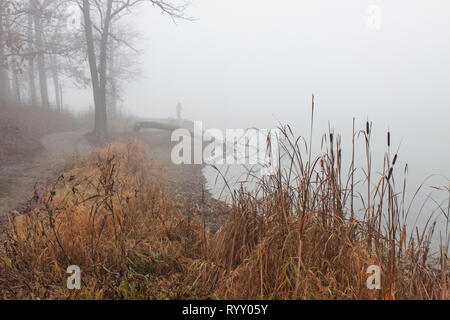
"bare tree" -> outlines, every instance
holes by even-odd
[[[20,20],[23,16],[25,12],[23,8],[24,0],[0,0],[0,102],[1,106],[5,106],[14,100],[14,96],[21,92],[17,92],[17,79],[13,73],[11,80],[9,75],[11,70],[10,66],[11,62],[15,64],[16,62],[15,57],[23,52],[22,40],[20,36]]]
[[[40,87],[41,99],[41,106],[44,108],[50,108],[50,105],[48,91],[48,87],[46,71],[45,58],[44,54],[45,50],[44,43],[44,35],[42,21],[43,11],[44,9],[38,1],[33,1],[33,9],[35,29],[36,48],[38,52],[37,59],[38,70]]]
[[[60,84],[58,70],[58,56],[56,55],[52,55],[50,56],[51,62],[51,69],[55,94],[55,99],[56,107],[58,111],[62,111],[62,100],[60,92]]]
[[[35,59],[37,61],[41,98],[41,106],[49,109],[50,105],[48,75],[52,76],[56,110],[61,110],[61,86],[59,74],[60,72],[59,57],[68,56],[72,51],[76,51],[70,41],[68,41],[70,32],[67,28],[67,21],[68,15],[67,10],[70,4],[70,0],[27,0],[27,16],[25,37],[27,44],[26,58],[28,61],[28,85],[30,101],[32,105],[36,105],[37,100],[35,79]]]
[[[13,69],[12,70],[12,93],[19,106],[23,105],[22,104],[21,85],[20,87],[21,80],[20,82],[19,76],[21,76],[21,70],[17,68]]]
[[[37,62],[41,105],[46,108],[50,107],[48,78],[47,73],[52,75],[55,94],[55,102],[57,109],[61,109],[61,84],[59,78],[59,57],[68,56],[70,51],[76,51],[67,39],[68,30],[64,30],[66,10],[70,0],[0,0],[0,101],[4,104],[15,97],[17,101],[22,100],[21,94],[22,84],[22,65],[27,61],[27,77],[29,101],[31,105],[37,105],[37,97],[35,77],[35,62]]]
[[[179,5],[174,5],[166,1],[152,0],[108,0],[104,2],[89,0],[83,0],[79,3],[84,19],[84,27],[89,65],[95,106],[95,123],[94,134],[100,138],[104,138],[108,136],[107,101],[107,82],[108,60],[107,50],[110,39],[113,35],[111,33],[111,25],[121,17],[129,13],[132,8],[144,2],[149,2],[167,14],[173,19],[178,18],[186,19],[184,12],[187,4]],[[96,50],[94,30],[98,33],[99,40],[98,56]],[[94,7],[97,16],[96,20],[92,18],[92,13]],[[95,25],[94,21],[99,21],[98,25]]]
[[[34,54],[30,54],[28,57],[28,92],[31,106],[37,106],[37,101],[36,86],[35,79],[34,58]],[[33,21],[32,6],[32,1],[34,0],[29,0],[29,4],[27,18],[27,32],[28,48],[29,52],[34,52],[33,42],[34,44],[34,31],[33,33],[34,27]]]
[[[3,107],[5,105],[9,102],[10,96],[10,83],[7,70],[7,60],[5,56],[5,17],[3,7],[1,7],[0,16],[0,103]]]
[[[108,45],[107,97],[107,110],[109,118],[114,118],[120,113],[119,106],[119,102],[120,101],[126,86],[130,81],[135,80],[140,73],[138,69],[136,69],[139,51],[132,46],[134,39],[138,38],[138,34],[128,23],[122,24],[116,21],[111,30],[111,36],[112,38]]]

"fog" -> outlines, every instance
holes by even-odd
[[[134,46],[141,52],[138,68],[141,76],[128,83],[123,97],[123,111],[142,117],[175,117],[175,106],[181,101],[183,108],[183,117],[204,122],[206,128],[271,128],[280,124],[291,124],[298,133],[306,135],[309,131],[311,94],[316,94],[315,132],[318,136],[328,130],[329,121],[336,132],[344,135],[344,149],[348,144],[354,116],[360,129],[368,119],[374,122],[374,163],[383,156],[386,131],[391,129],[394,147],[400,146],[402,164],[409,163],[411,185],[416,185],[433,173],[444,176],[435,182],[445,185],[450,175],[450,151],[448,146],[450,111],[450,23],[448,16],[450,5],[448,1],[338,1],[324,0],[311,2],[253,0],[239,1],[195,0],[186,13],[195,21],[172,20],[149,5],[142,7],[129,23],[140,35]],[[79,102],[76,108],[90,106],[90,93],[82,94],[78,91],[69,93],[67,98],[72,106]],[[370,14],[367,10],[373,4],[380,8],[380,28],[370,28],[367,24]]]
[[[400,299],[448,299],[450,223],[450,0],[397,0],[185,0],[109,0],[0,0],[0,225],[3,244],[0,251],[0,299],[82,299],[211,300]],[[274,127],[291,134],[277,140]],[[190,308],[181,314],[202,316]]]

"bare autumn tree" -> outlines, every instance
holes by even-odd
[[[113,23],[122,17],[131,12],[130,10],[140,4],[147,2],[152,4],[173,19],[177,18],[186,19],[185,12],[187,4],[175,5],[163,0],[108,0],[104,1],[86,0],[79,0],[79,4],[83,17],[88,59],[92,85],[95,109],[95,120],[94,135],[100,138],[106,138],[108,135],[107,96],[108,46],[111,36],[111,27]],[[97,50],[95,40],[94,31],[97,32],[99,40],[99,47]],[[93,12],[95,12],[97,19],[93,19]]]
[[[51,75],[53,82],[54,95],[56,108],[58,111],[62,111],[62,87],[60,79],[60,75],[62,71],[60,60],[64,58],[73,63],[70,58],[75,53],[79,52],[76,42],[73,42],[72,32],[68,30],[67,25],[70,15],[68,12],[68,1],[54,1],[48,5],[52,12],[51,18],[45,31],[48,62],[48,69]]]
[[[36,47],[38,53],[37,56],[37,61],[39,78],[41,97],[41,106],[44,108],[50,108],[50,104],[49,99],[47,78],[46,69],[46,64],[44,52],[45,52],[43,24],[43,20],[45,11],[45,8],[40,1],[32,1],[33,17],[34,18]]]
[[[19,78],[20,66],[22,62],[21,58],[24,52],[24,40],[21,36],[23,22],[26,12],[24,4],[26,0],[0,0],[0,108],[16,100],[20,101],[20,82]]]
[[[139,51],[133,47],[133,40],[138,37],[138,33],[132,30],[132,27],[128,24],[121,24],[115,23],[111,32],[113,40],[109,42],[108,49],[107,94],[107,108],[108,118],[112,119],[120,114],[119,102],[128,83],[138,77],[140,73],[136,67],[138,63],[137,58],[139,54]]]
[[[30,102],[32,106],[37,106],[37,95],[36,91],[35,72],[35,62],[34,55],[30,54],[28,57],[28,91]],[[34,0],[29,0],[28,6],[27,23],[27,38],[28,44],[27,46],[30,53],[34,50],[33,42],[34,44],[34,25],[32,11],[32,6],[33,8],[32,1]]]
[[[1,2],[0,13],[0,104],[3,106],[7,104],[10,97],[10,83],[7,71],[7,61],[5,57],[5,42],[6,34],[5,21],[7,17],[3,1]]]
[[[48,75],[53,78],[53,83],[56,109],[60,110],[62,106],[61,85],[59,74],[63,69],[59,60],[82,52],[77,48],[81,46],[79,42],[75,43],[72,36],[73,31],[67,27],[68,8],[71,0],[0,0],[0,101],[3,106],[13,100],[20,103],[22,99],[21,90],[27,82],[29,102],[33,106],[37,105],[38,95],[35,89],[39,88],[42,107],[50,107]],[[38,86],[35,78],[36,64],[39,77]],[[25,77],[23,72],[25,65],[27,69],[26,75],[27,81],[23,81]]]
[[[28,62],[28,84],[29,96],[31,105],[37,105],[37,99],[35,77],[35,62],[37,62],[37,67],[41,102],[41,106],[45,108],[50,108],[49,86],[48,82],[50,74],[53,81],[53,86],[56,110],[61,110],[62,104],[60,73],[61,72],[60,59],[70,55],[78,49],[73,46],[72,38],[70,34],[71,32],[67,27],[68,14],[67,10],[70,4],[69,0],[27,0],[27,19],[22,23],[26,26],[24,34],[24,39],[26,39],[26,59]]]

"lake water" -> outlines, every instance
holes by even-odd
[[[448,215],[448,210],[449,192],[444,189],[440,190],[432,188],[435,186],[441,186],[446,187],[445,183],[449,181],[443,176],[437,175],[431,177],[423,183],[422,189],[417,193],[417,189],[422,182],[415,185],[411,183],[406,185],[405,211],[409,209],[410,213],[406,220],[407,228],[410,234],[418,226],[419,234],[429,221],[436,221],[435,233],[433,239],[433,250],[437,250],[441,239],[445,241],[449,236],[446,215]],[[239,189],[242,187],[255,192],[261,167],[260,166],[236,165],[218,165],[217,167],[207,166],[203,169],[203,174],[207,182],[207,187],[213,196],[217,199],[230,203],[231,201],[231,192]],[[396,188],[400,193],[403,188],[403,178],[404,174],[403,167],[399,167],[394,175],[396,183]],[[373,163],[373,170],[375,177],[371,183],[378,182],[380,176],[375,174],[381,171],[376,163]],[[364,183],[358,187],[362,194],[367,194],[367,185]],[[364,180],[361,169],[355,176],[355,181]],[[363,153],[358,153],[357,156],[362,167],[365,156]],[[349,155],[343,155],[343,163],[349,163]],[[249,177],[248,171],[251,167],[256,177]],[[282,168],[286,169],[290,166],[286,161],[282,162]],[[355,200],[355,207],[363,207],[362,203],[357,204],[358,200]],[[373,154],[373,162],[379,158]],[[320,154],[320,151],[315,150],[314,154]],[[343,165],[344,173],[348,169]],[[227,183],[223,182],[225,177]],[[343,179],[346,179],[345,173]]]

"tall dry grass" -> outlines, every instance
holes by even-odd
[[[196,234],[196,226],[184,221],[182,217],[175,217],[173,204],[166,198],[160,185],[162,181],[158,173],[153,169],[156,165],[145,156],[145,146],[138,143],[123,144],[115,143],[100,151],[89,154],[78,160],[74,169],[64,174],[42,195],[35,195],[36,206],[26,215],[13,218],[6,230],[6,238],[1,258],[0,290],[5,298],[26,298],[59,299],[73,298],[94,299],[112,298],[118,299],[178,297],[176,292],[171,291],[184,267],[184,252],[188,251],[194,255],[197,246],[200,255],[200,248]],[[83,274],[83,291],[70,292],[65,288],[66,268],[70,265],[79,265]]]
[[[387,151],[385,155],[383,172],[378,180],[373,178],[370,147],[372,126],[369,122],[363,130],[354,132],[353,137],[362,136],[366,147],[366,166],[362,181],[357,181],[354,148],[348,175],[343,174],[341,139],[332,132],[323,136],[322,142],[327,151],[313,158],[312,148],[304,139],[296,138],[288,126],[280,128],[282,133],[282,153],[288,160],[275,176],[257,178],[257,189],[252,191],[244,190],[232,191],[232,213],[228,222],[210,241],[206,257],[210,267],[215,265],[215,272],[226,275],[218,278],[213,291],[207,291],[206,298],[211,294],[216,298],[239,299],[448,299],[448,272],[449,216],[450,206],[438,208],[447,225],[446,235],[440,244],[440,257],[436,261],[430,253],[436,222],[430,219],[422,229],[415,227],[411,235],[407,231],[408,205],[405,201],[406,193],[404,180],[400,191],[396,189],[394,176],[398,155],[390,156],[391,133],[387,134]],[[382,282],[380,290],[368,290],[366,281],[369,276],[366,271],[373,264],[382,269]],[[210,274],[204,270],[205,279],[200,282],[200,287],[210,288]],[[355,204],[357,198],[363,207],[357,211]],[[365,187],[367,193],[363,194],[357,184]],[[450,189],[443,187],[442,191],[449,195]],[[196,268],[206,268],[203,263]]]
[[[394,173],[397,156],[386,153],[384,170],[378,182],[372,176],[370,148],[371,126],[368,122],[367,127],[359,132],[354,129],[354,137],[361,136],[366,143],[367,166],[364,180],[368,186],[366,195],[361,194],[356,187],[354,159],[346,176],[343,171],[340,138],[331,133],[323,137],[328,150],[316,157],[303,141],[294,137],[288,126],[283,128],[285,150],[291,165],[278,171],[274,176],[260,178],[257,190],[241,190],[234,192],[228,220],[216,234],[209,233],[196,206],[180,208],[175,199],[166,194],[163,187],[164,175],[146,154],[146,146],[136,141],[128,144],[114,143],[104,149],[87,155],[77,161],[73,170],[64,174],[43,194],[34,196],[36,204],[27,215],[12,218],[6,230],[0,257],[0,292],[3,298],[80,299],[425,299],[448,299],[448,237],[442,245],[440,261],[434,264],[430,257],[430,241],[433,225],[408,236],[402,215],[403,192],[395,190]],[[81,266],[83,283],[80,291],[70,291],[65,288],[66,268],[70,265]],[[371,264],[382,268],[382,285],[380,290],[369,290],[366,285],[367,269]],[[354,201],[358,197],[364,201],[363,213],[356,211]]]

